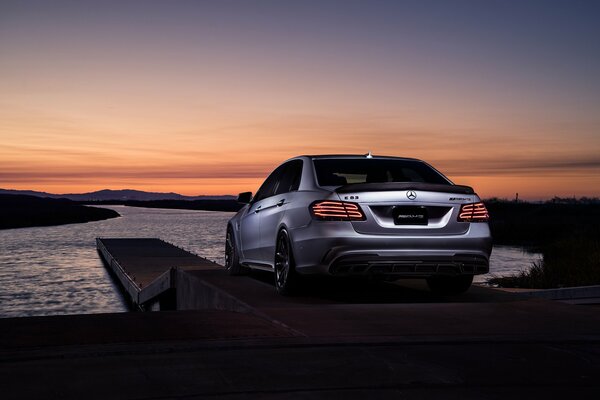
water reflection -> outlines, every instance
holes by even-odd
[[[127,310],[127,305],[99,258],[95,245],[95,237],[159,237],[219,263],[223,262],[223,239],[226,222],[234,213],[198,211],[150,209],[112,206],[123,217],[103,221],[47,227],[0,230],[0,317],[90,313],[122,312]]]
[[[542,258],[542,254],[528,251],[522,247],[508,246],[497,246],[494,246],[490,260],[490,273],[483,275],[477,275],[474,280],[476,283],[483,283],[493,276],[504,276],[513,275],[529,269],[534,262],[539,262]]]

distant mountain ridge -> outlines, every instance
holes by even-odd
[[[166,200],[228,200],[235,199],[235,196],[229,195],[223,195],[211,196],[207,195],[191,196],[187,196],[171,192],[167,193],[155,192],[149,192],[127,189],[114,190],[106,189],[87,193],[75,194],[77,193],[63,194],[56,194],[44,192],[28,190],[22,190],[0,189],[0,194],[25,195],[49,198],[64,198],[76,201],[96,201],[119,200],[125,201],[130,200],[143,201]]]

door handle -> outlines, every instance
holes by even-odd
[[[258,206],[255,211],[255,213],[257,213],[261,210],[262,206]]]
[[[281,205],[285,204],[285,199],[281,199],[277,204],[278,207],[283,206]]]

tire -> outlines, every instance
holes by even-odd
[[[240,275],[245,274],[246,270],[239,262],[239,255],[235,240],[234,232],[231,226],[228,226],[227,230],[225,246],[225,268],[229,275]]]
[[[431,277],[427,279],[427,283],[432,292],[439,294],[448,295],[454,295],[461,294],[467,291],[470,287],[472,283],[473,279],[473,275],[461,275],[463,276],[451,277]]]
[[[288,232],[283,229],[278,236],[276,247],[274,264],[275,286],[279,294],[286,296],[288,295],[297,294],[299,287],[299,277],[295,269],[294,259]]]

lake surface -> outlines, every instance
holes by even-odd
[[[122,312],[128,311],[128,307],[118,287],[104,267],[96,250],[95,237],[158,237],[223,265],[224,259],[224,238],[226,223],[235,213],[221,212],[138,208],[122,206],[109,206],[120,213],[122,217],[103,221],[55,226],[0,230],[0,317],[35,316],[47,315]],[[529,253],[518,247],[495,246],[491,260],[492,275],[508,275],[526,269],[542,255]],[[485,282],[487,275],[475,277],[477,282]]]

